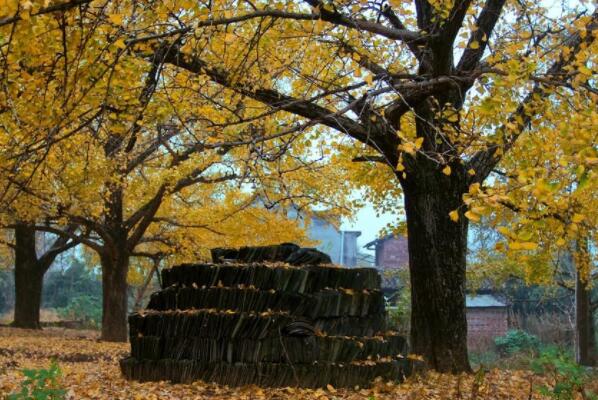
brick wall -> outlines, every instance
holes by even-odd
[[[408,268],[408,252],[407,239],[402,236],[390,238],[385,240],[377,246],[378,266],[388,268]]]
[[[501,336],[505,334],[509,328],[508,323],[508,309],[505,307],[490,307],[486,308],[467,308],[468,340],[468,347],[473,350],[489,350],[493,345],[493,339],[497,336]]]

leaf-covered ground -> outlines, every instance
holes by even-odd
[[[47,368],[53,358],[57,360],[63,373],[61,382],[68,391],[68,399],[270,399],[381,399],[530,399],[541,399],[535,388],[545,380],[525,371],[492,370],[486,373],[468,376],[443,375],[430,373],[424,376],[414,377],[400,385],[380,382],[368,389],[341,390],[331,387],[315,390],[289,388],[269,389],[254,387],[233,388],[200,382],[188,385],[164,383],[140,383],[127,381],[122,378],[118,366],[118,360],[126,356],[129,350],[128,345],[99,342],[93,332],[71,331],[52,329],[37,332],[5,328],[0,328],[0,398],[17,390],[23,377],[20,371],[24,368]]]

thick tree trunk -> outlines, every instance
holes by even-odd
[[[465,285],[467,234],[468,223],[462,212],[463,208],[462,195],[467,189],[465,173],[460,165],[454,166],[452,174],[448,177],[441,172],[442,167],[435,166],[430,162],[418,169],[417,176],[407,176],[403,183],[408,232],[409,265],[411,280],[412,306],[411,331],[411,352],[423,356],[428,367],[443,372],[470,372],[467,347],[467,327],[465,301]],[[449,212],[460,209],[460,219],[456,223],[450,219]]]
[[[129,257],[126,253],[125,247],[121,246],[112,253],[101,255],[103,292],[103,310],[101,339],[106,341],[123,342],[127,342],[127,315],[128,311],[127,306],[127,276],[129,264]]]
[[[14,319],[13,326],[21,328],[34,329],[40,329],[40,313],[43,282],[43,278],[47,268],[39,262],[36,253],[36,248],[35,231],[31,226],[25,225],[18,225],[15,229],[15,267],[14,271],[15,285],[15,300]]]
[[[595,337],[593,315],[591,301],[591,293],[587,286],[587,283],[580,279],[579,272],[576,271],[575,306],[576,321],[575,328],[576,360],[580,365],[589,366],[594,366],[598,365],[598,354]]]
[[[75,246],[76,242],[71,242],[65,237],[58,237],[53,243],[51,247],[38,257],[36,246],[36,230],[33,226],[25,224],[17,224],[15,228],[15,309],[13,326],[32,329],[40,329],[40,313],[43,284],[43,277],[53,262],[57,255]],[[68,232],[74,230],[73,226],[67,228]]]

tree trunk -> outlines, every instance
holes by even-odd
[[[591,293],[587,286],[587,282],[582,280],[578,271],[576,269],[575,305],[576,322],[575,327],[576,360],[580,365],[589,366],[596,366],[598,363],[598,354],[595,337],[593,315],[591,301]]]
[[[15,230],[15,309],[13,326],[32,329],[40,329],[40,312],[44,275],[52,264],[57,255],[75,246],[77,242],[69,241],[67,237],[61,236],[54,241],[51,247],[38,257],[36,246],[36,230],[33,226],[21,223],[16,225]],[[70,225],[66,231],[72,231],[76,228]]]
[[[14,321],[12,325],[16,327],[30,329],[41,329],[40,322],[40,313],[43,282],[43,278],[47,268],[39,262],[36,253],[36,242],[35,229],[28,225],[20,224],[15,228],[15,267],[14,271],[15,285],[15,298]]]
[[[152,268],[149,273],[143,284],[138,288],[137,293],[133,307],[133,310],[136,311],[142,308],[142,302],[146,292],[151,283],[154,276],[158,272],[158,268],[160,261],[159,259],[154,259],[153,262]]]
[[[129,258],[124,246],[115,249],[113,253],[107,254],[101,256],[103,293],[103,309],[101,339],[107,341],[122,342],[126,342],[128,337],[127,330],[127,315],[128,311],[127,304],[127,276],[129,264]]]
[[[411,323],[411,353],[423,356],[427,366],[441,372],[471,372],[468,358],[467,343],[467,327],[465,301],[465,280],[468,220],[463,216],[462,194],[467,191],[466,173],[461,165],[451,165],[453,171],[451,175],[447,176],[441,172],[442,167],[430,161],[423,160],[424,165],[420,165],[414,174],[403,179],[404,196],[408,235],[409,265],[411,280],[412,312]],[[450,219],[449,213],[454,210],[459,210],[459,219],[456,223]]]

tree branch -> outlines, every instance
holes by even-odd
[[[406,43],[421,43],[426,41],[427,37],[415,32],[404,29],[389,28],[383,25],[364,19],[354,19],[346,16],[334,10],[330,11],[322,1],[316,0],[304,0],[319,11],[320,18],[324,21],[354,29],[365,31],[380,35],[390,39],[400,40]]]
[[[351,162],[376,162],[386,164],[387,162],[386,158],[382,156],[357,156],[359,157],[354,157]]]
[[[168,224],[172,226],[184,228],[199,229],[204,229],[217,235],[221,236],[225,236],[226,234],[222,232],[216,230],[212,228],[206,224],[191,224],[181,223],[177,221],[170,218],[160,217],[156,217],[158,218],[154,218],[154,222],[163,222]]]
[[[315,121],[323,124],[343,133],[345,133],[362,142],[371,145],[375,143],[370,134],[361,124],[343,115],[337,115],[332,111],[318,105],[286,95],[272,89],[253,89],[246,85],[233,83],[227,72],[213,68],[197,57],[184,54],[173,48],[165,57],[164,61],[197,74],[206,74],[215,82],[223,86],[268,105]]]
[[[150,200],[133,214],[124,224],[127,228],[127,230],[131,229],[136,226],[134,231],[127,239],[127,247],[130,252],[133,250],[151,223],[154,216],[158,210],[162,202],[163,197],[166,192],[166,186],[162,185],[151,200]]]
[[[43,231],[53,233],[61,236],[65,236],[79,243],[85,244],[87,246],[91,248],[101,255],[104,250],[102,245],[87,238],[83,236],[70,232],[44,225],[36,225],[35,229],[39,231]]]
[[[40,10],[35,13],[30,14],[32,17],[55,12],[64,11],[71,9],[80,5],[91,3],[94,0],[73,0],[62,3],[55,4],[50,6],[41,8]],[[13,23],[20,21],[22,18],[17,11],[17,14],[11,17],[5,17],[0,20],[0,27]]]
[[[489,39],[500,16],[506,0],[487,0],[476,21],[477,29],[471,33],[467,46],[457,66],[457,71],[460,73],[472,71],[477,68],[487,46]],[[473,48],[472,43],[478,43],[477,48]]]
[[[222,25],[228,25],[253,19],[268,17],[284,19],[301,20],[322,20],[355,29],[371,32],[392,39],[405,41],[407,43],[421,43],[425,41],[426,37],[410,30],[389,28],[366,20],[355,20],[335,12],[328,11],[320,7],[320,14],[315,13],[311,14],[286,12],[287,11],[268,9],[260,10],[247,14],[228,18],[214,19],[209,19],[198,23],[193,26],[173,30],[168,32],[150,35],[138,38],[132,38],[126,41],[126,44],[131,45],[143,42],[152,41],[169,37],[183,35],[203,27],[212,27]],[[310,3],[320,3],[318,2],[307,1]]]
[[[47,270],[53,262],[58,255],[72,248],[77,246],[79,242],[73,240],[67,236],[61,236],[59,235],[53,243],[51,247],[39,258],[39,262],[43,265],[45,270]],[[65,232],[73,233],[77,230],[77,226],[73,224],[66,227]]]
[[[194,176],[189,176],[178,181],[176,185],[173,187],[172,192],[177,192],[181,190],[186,187],[196,184],[200,183],[207,184],[211,184],[220,183],[240,178],[240,175],[234,173],[232,174],[227,174],[214,178],[207,178],[200,176],[192,177]]]
[[[389,4],[384,4],[382,8],[382,14],[390,23],[395,29],[402,30],[406,29],[403,23],[392,9]],[[420,47],[415,43],[410,41],[406,43],[408,47],[415,57],[421,62],[422,60],[422,53]]]

